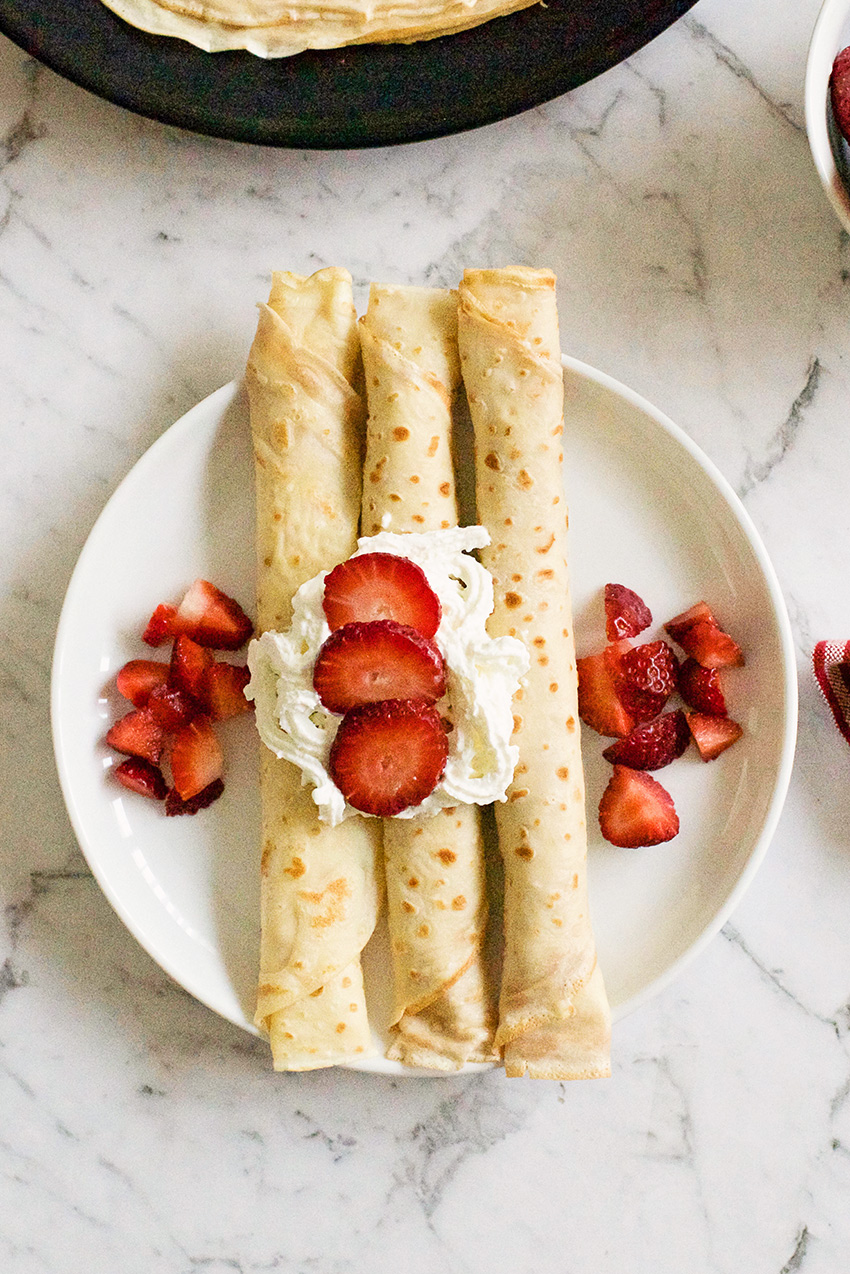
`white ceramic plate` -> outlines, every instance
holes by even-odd
[[[623,582],[643,595],[660,623],[704,597],[747,651],[747,667],[727,674],[729,709],[745,728],[742,742],[708,766],[692,750],[659,776],[675,798],[682,832],[667,845],[629,853],[603,842],[593,814],[610,771],[600,754],[606,743],[590,730],[583,732],[589,806],[591,895],[599,952],[616,1018],[661,988],[718,930],[752,878],[776,826],[790,774],[796,727],[796,681],[789,624],[775,576],[752,524],[728,485],[682,431],[631,391],[584,365],[565,358],[572,568],[580,655],[605,644],[602,590],[607,581]],[[87,541],[68,590],[57,637],[53,676],[53,728],[59,773],[73,825],[93,872],[119,916],[149,953],[194,996],[231,1021],[250,1031],[258,947],[258,795],[255,774],[257,746],[249,716],[225,723],[226,793],[213,807],[194,817],[165,819],[161,806],[123,791],[108,774],[117,759],[102,741],[109,724],[127,706],[114,691],[114,675],[126,660],[146,654],[138,635],[156,603],[177,598],[195,577],[205,575],[248,607],[254,594],[253,477],[246,406],[239,385],[229,384],[202,402],[165,433],[138,462],[107,505]],[[380,934],[366,952],[367,994],[379,1052],[361,1068],[410,1074],[382,1057],[390,976]]]
[[[825,0],[814,28],[808,54],[805,88],[805,113],[807,134],[811,151],[821,182],[833,208],[846,230],[850,233],[850,195],[845,180],[850,153],[845,142],[830,123],[830,112],[828,108],[829,80],[834,60],[838,53],[850,44],[850,0]],[[845,176],[836,160],[836,153],[841,158]]]

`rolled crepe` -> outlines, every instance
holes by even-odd
[[[349,557],[357,544],[364,407],[353,386],[359,355],[350,276],[342,269],[325,269],[308,278],[290,274],[275,274],[268,306],[262,306],[246,372],[256,469],[258,573],[258,622],[260,630],[288,626],[293,594],[305,580]],[[262,837],[261,950],[256,1023],[268,1031],[276,1070],[301,1070],[330,1065],[371,1050],[359,954],[375,926],[383,889],[378,821],[354,817],[333,828],[323,825],[298,768],[263,748],[261,759]]]
[[[428,817],[383,820],[388,908],[394,984],[393,1038],[387,1056],[406,1065],[455,1070],[468,1061],[492,1057],[493,1017],[482,958],[487,911],[484,856],[478,808],[461,804]],[[457,300],[449,290],[372,286],[367,313],[361,321],[361,339],[369,411],[363,497],[363,533],[429,531],[458,524],[451,446],[451,405],[460,380],[457,346]]]
[[[462,371],[475,433],[477,513],[493,539],[480,556],[495,578],[495,609],[487,628],[493,636],[512,634],[527,643],[532,666],[515,700],[514,743],[519,747],[519,759],[506,802],[495,807],[500,846],[505,868],[505,950],[497,1035],[508,1075],[566,1079],[609,1075],[609,1012],[592,933],[587,894],[584,789],[577,704],[577,680],[567,561],[567,520],[562,480],[563,386],[553,274],[514,266],[501,270],[466,270],[459,292],[459,341]]]

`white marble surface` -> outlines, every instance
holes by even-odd
[[[689,16],[628,62],[553,104],[468,135],[371,153],[287,153],[200,138],[135,117],[68,84],[0,40],[0,422],[4,456],[0,471],[0,858],[6,921],[0,933],[0,1269],[11,1274],[223,1274],[227,1271],[338,1274],[512,1271],[520,1274],[841,1274],[850,1265],[850,763],[806,670],[818,637],[850,637],[850,507],[848,492],[850,249],[817,183],[801,121],[805,52],[819,0],[700,0]],[[761,873],[724,932],[666,991],[616,1028],[613,1081],[586,1085],[508,1082],[502,1076],[394,1081],[341,1072],[277,1078],[268,1071],[265,1047],[189,999],[133,941],[101,895],[76,846],[55,779],[47,715],[51,649],[62,597],[76,557],[106,497],[155,437],[192,403],[240,372],[269,270],[346,263],[356,278],[453,283],[464,263],[548,262],[558,271],[564,348],[638,389],[689,431],[736,486],[765,539],[789,602],[802,670],[799,753],[785,813]]]

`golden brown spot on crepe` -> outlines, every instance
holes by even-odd
[[[521,685],[517,690],[515,696],[516,701],[521,701],[524,697],[524,689]]]
[[[341,981],[341,986],[344,988],[348,988],[351,984],[351,979],[346,976]]]
[[[268,556],[264,558],[264,564],[266,568],[270,567],[272,563],[272,556]]]
[[[352,1012],[357,1012],[359,1005],[355,1002],[349,1003],[349,1010]]]
[[[410,903],[406,900],[403,900],[401,905],[403,910],[409,914],[415,913],[416,909],[414,905]]]
[[[555,506],[560,503],[560,497],[556,495],[553,499],[552,503],[554,507]]]
[[[274,844],[270,841],[266,841],[263,846],[261,857],[261,874],[264,876],[268,874],[271,859],[274,852]]]
[[[563,424],[556,426],[552,431],[552,436],[560,436],[563,432]]]
[[[466,898],[462,895],[457,895],[452,901],[452,910],[462,910],[467,906]]]
[[[325,987],[321,986],[313,992],[309,994],[311,998],[316,998],[323,993],[324,988]]]
[[[303,969],[303,961],[293,961],[293,968],[298,969]]]
[[[431,931],[429,923],[423,923],[417,931],[417,936],[421,938],[427,938]]]
[[[443,519],[441,522],[441,529],[448,529],[451,525],[448,520]]]
[[[448,848],[443,848],[436,852],[435,856],[441,860],[445,865],[449,865],[457,860],[457,856],[455,852]]]
[[[294,856],[289,867],[284,869],[285,874],[290,875],[294,880],[305,874],[306,868],[301,858]]]
[[[517,477],[518,484],[524,489],[530,489],[533,485],[533,480],[527,470],[521,469]]]
[[[537,661],[539,665],[544,666],[548,665],[549,659],[548,654],[539,656]]]
[[[522,730],[523,721],[520,716],[514,715],[513,718],[513,733],[518,733]]]
[[[433,904],[436,908],[441,910],[445,910],[447,906],[446,902],[442,899],[434,899]]]
[[[404,426],[398,426],[393,429],[393,437],[398,441],[402,441],[407,440],[410,436],[410,430]]]
[[[456,807],[445,807],[444,813],[447,817],[453,815],[456,811]]]
[[[448,497],[451,493],[451,485],[447,480],[440,485],[439,490],[441,495]]]
[[[505,594],[505,605],[512,609],[521,605],[523,598],[518,594],[512,591],[510,591]]]
[[[541,636],[538,636],[533,639],[533,644],[537,647],[541,647],[545,646],[545,638]]]
[[[566,781],[569,777],[569,770],[567,766],[563,766],[558,768],[557,772],[557,776],[562,780]]]
[[[434,456],[439,446],[439,436],[432,436],[427,452],[430,457]]]
[[[411,876],[408,881],[409,887],[413,888],[417,888],[419,885],[419,879],[415,876]]]
[[[563,452],[559,452],[558,458],[558,462],[559,464],[563,462]]]
[[[413,831],[413,835],[416,836],[422,835],[424,833],[424,829],[422,827],[418,827]]]
[[[582,793],[580,787],[576,786],[573,794],[576,801],[579,802],[582,800]]]
[[[413,484],[418,484],[420,481],[420,477],[417,475],[410,475],[409,481]]]
[[[303,900],[318,907],[324,904],[325,910],[311,918],[310,923],[311,927],[327,927],[344,918],[345,913],[344,900],[351,896],[351,886],[343,876],[332,881],[320,892],[302,891],[299,895]]]
[[[550,579],[554,578],[554,571],[551,569],[542,569],[536,573],[538,579]]]
[[[559,684],[556,682],[551,682],[549,688],[551,693],[556,693],[559,688]]]
[[[520,459],[522,455],[522,452],[519,448],[513,447],[510,453],[510,459],[513,461]]]
[[[412,517],[412,521],[419,524],[424,524],[425,520],[424,516],[415,513]]]
[[[515,768],[515,774],[522,774],[527,772],[528,768],[527,764],[523,762],[519,762]]]
[[[571,884],[571,888],[575,890],[578,888],[579,880],[578,875],[574,874]]]
[[[566,811],[568,807],[566,803],[560,803],[558,808],[562,811]]]
[[[554,532],[545,546],[538,546],[536,550],[539,554],[544,554],[548,552],[553,545],[555,541],[555,537]]]
[[[346,1023],[341,1022],[336,1025],[336,1033],[340,1033],[344,1032],[346,1028]]]
[[[523,617],[523,623],[531,623],[533,620],[533,616],[530,614]]]
[[[504,519],[504,525],[507,526],[513,526],[513,522],[512,518],[508,517]]]
[[[561,918],[553,917],[552,922],[554,927],[562,927],[563,922]]]
[[[511,794],[508,801],[513,802],[522,799],[529,795],[529,788],[517,788]]]
[[[523,844],[516,848],[515,855],[526,861],[531,861],[535,856],[533,848],[527,844]]]
[[[515,574],[511,576],[512,581],[516,583],[521,582],[522,578],[522,574]]]
[[[282,514],[276,510],[273,515],[273,521],[278,522],[282,520]]]

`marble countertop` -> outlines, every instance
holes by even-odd
[[[11,1274],[201,1274],[230,1272],[520,1274],[842,1274],[850,1265],[850,761],[807,670],[819,637],[850,637],[850,506],[846,457],[850,396],[850,247],[819,186],[805,140],[802,93],[806,48],[820,0],[701,0],[684,19],[630,60],[558,101],[469,134],[376,152],[297,153],[206,139],[139,118],[72,86],[0,39],[0,430],[0,577],[0,857],[5,916],[0,935],[0,1269]],[[731,480],[763,536],[788,601],[801,669],[799,752],[784,815],[763,867],[723,932],[667,989],[616,1027],[613,1080],[588,1084],[510,1082],[496,1072],[458,1078],[389,1080],[338,1071],[286,1077],[270,1074],[265,1047],[191,999],[135,944],[97,887],[75,843],[55,776],[48,717],[51,651],[62,598],[77,556],[104,501],[151,442],[193,403],[240,372],[270,269],[348,265],[362,294],[369,279],[453,284],[464,265],[520,260],[557,270],[564,349],[632,386],[683,426]]]

